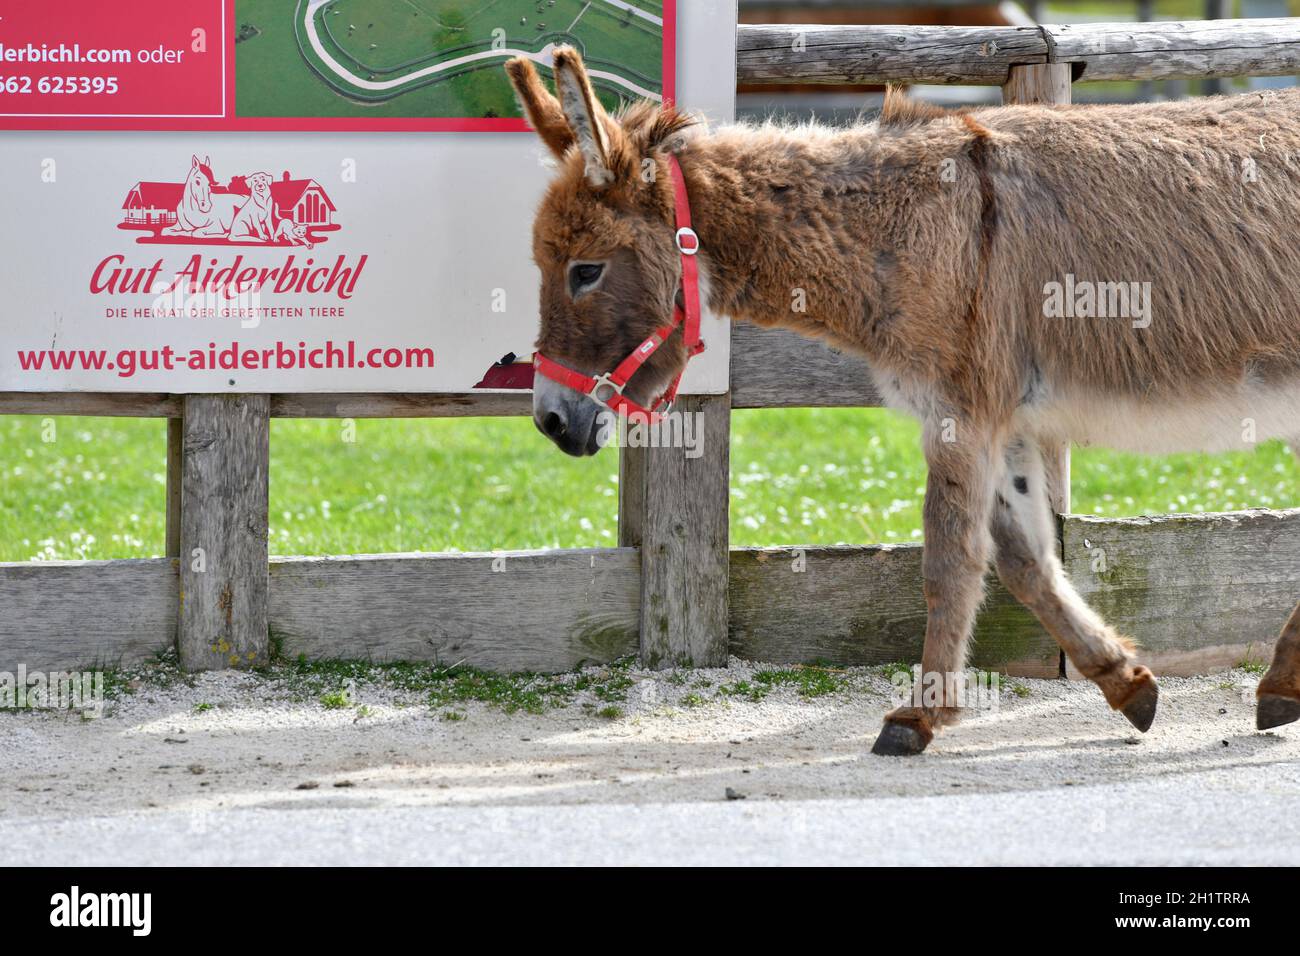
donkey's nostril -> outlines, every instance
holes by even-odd
[[[548,412],[544,417],[542,424],[543,431],[550,437],[554,439],[559,439],[565,434],[567,427],[563,419],[555,412]]]

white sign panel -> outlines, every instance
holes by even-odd
[[[533,133],[516,131],[492,84],[507,54],[522,50],[542,62],[555,42],[582,39],[592,62],[603,32],[643,30],[675,13],[673,35],[663,37],[677,101],[716,122],[731,120],[734,105],[735,2],[524,1],[527,12],[511,19],[510,31],[544,8],[544,28],[483,47],[471,31],[490,24],[466,20],[462,35],[428,19],[418,28],[438,30],[446,49],[430,63],[387,17],[393,12],[378,0],[217,0],[212,14],[232,40],[217,49],[225,120],[148,117],[134,99],[131,116],[69,112],[36,117],[22,93],[0,93],[0,192],[4,213],[3,315],[0,315],[0,391],[129,391],[129,392],[468,392],[507,353],[529,355],[537,329],[538,276],[530,258],[532,214],[553,172]],[[329,59],[351,70],[359,88],[336,89],[303,57],[301,78],[254,69],[278,35],[286,45],[313,23]],[[0,0],[0,70],[38,72],[35,63],[78,37],[15,35],[9,12],[41,6]],[[689,369],[683,390],[709,394],[727,390],[728,334],[721,319],[705,318],[707,350]],[[338,102],[337,124],[302,117],[274,118],[266,91],[249,88],[247,75],[298,86],[303,105]],[[644,66],[604,69],[606,93],[627,83],[655,92]],[[61,70],[108,80],[79,43]],[[431,106],[443,76],[463,81],[462,98],[451,105]],[[418,18],[466,6],[442,0],[398,4]],[[377,78],[355,77],[361,57],[370,56]],[[133,97],[144,97],[125,69],[119,88]],[[367,126],[367,105],[385,112],[373,130]],[[444,111],[429,127],[413,111]],[[481,118],[454,118],[454,110],[481,110]],[[165,35],[193,46],[190,33]]]

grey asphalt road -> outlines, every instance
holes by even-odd
[[[67,820],[15,819],[0,823],[0,841],[23,850],[13,861],[60,865],[254,864],[395,865],[662,865],[871,864],[875,865],[1084,864],[1173,865],[1300,864],[1300,766],[1281,763],[1155,778],[1149,781],[1018,792],[851,799],[518,806],[369,806],[330,794],[289,808],[252,807],[196,813],[175,810]]]

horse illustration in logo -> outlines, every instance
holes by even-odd
[[[213,194],[217,186],[208,157],[202,163],[193,155],[191,169],[186,179],[181,199],[176,208],[176,222],[162,231],[165,236],[220,237],[228,235],[239,206],[238,196],[230,194]]]
[[[125,214],[118,228],[151,232],[137,240],[141,243],[228,244],[313,247],[327,239],[324,234],[339,228],[332,218],[336,208],[320,184],[311,179],[292,179],[287,170],[278,181],[268,172],[256,172],[233,177],[225,186],[214,177],[210,158],[199,159],[195,154],[184,183],[139,182],[131,189],[122,205]]]

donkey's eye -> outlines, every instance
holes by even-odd
[[[569,284],[571,295],[575,296],[595,285],[602,277],[605,265],[597,263],[578,263],[571,266],[569,276]]]

